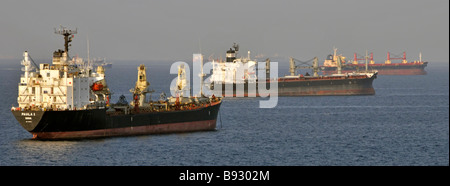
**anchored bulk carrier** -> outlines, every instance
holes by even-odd
[[[22,127],[32,134],[34,139],[69,139],[90,138],[164,133],[215,130],[216,120],[221,103],[221,98],[211,97],[174,97],[166,98],[163,93],[159,101],[147,101],[146,93],[153,92],[148,90],[149,84],[146,79],[146,68],[143,64],[138,67],[138,78],[135,88],[130,90],[133,94],[133,100],[130,105],[122,95],[117,103],[113,104],[109,103],[110,91],[105,80],[105,72],[103,66],[98,66],[95,72],[89,65],[76,65],[69,57],[69,44],[77,31],[71,30],[62,27],[54,32],[63,35],[65,40],[65,50],[54,51],[52,64],[41,64],[37,66],[28,53],[24,52],[22,63],[24,73],[20,79],[18,87],[18,107],[12,107],[11,111]]]
[[[317,58],[314,58],[313,65],[304,65],[304,63],[296,66],[296,62],[302,62],[290,57],[290,75],[288,76],[273,78],[270,77],[270,59],[266,59],[265,72],[267,78],[262,80],[258,79],[255,68],[265,68],[263,67],[257,67],[257,62],[250,59],[250,51],[247,58],[237,58],[236,56],[240,46],[235,45],[227,51],[226,57],[226,61],[213,61],[213,73],[210,79],[210,88],[214,94],[226,97],[252,97],[259,96],[258,87],[261,83],[265,83],[266,87],[270,88],[270,82],[277,81],[278,85],[278,96],[315,96],[338,95],[374,95],[375,91],[372,84],[377,75],[377,71],[371,72],[367,71],[363,72],[355,72],[343,73],[340,71],[334,74],[326,76],[318,75],[319,67]],[[313,75],[308,75],[296,74],[296,69],[308,68],[313,69]],[[236,90],[240,87],[244,91]],[[242,75],[236,72],[244,72]]]
[[[399,57],[391,58],[389,51],[387,54],[387,58],[384,64],[380,63],[375,63],[373,59],[373,53],[370,54],[370,59],[366,54],[366,57],[358,58],[358,56],[355,52],[353,62],[347,64],[344,56],[343,58],[342,55],[336,55],[336,49],[334,49],[334,55],[329,54],[324,62],[323,66],[321,66],[322,72],[327,75],[337,73],[337,57],[340,56],[345,60],[342,60],[342,72],[350,72],[357,71],[361,69],[365,68],[365,64],[362,64],[357,61],[368,59],[370,62],[367,67],[372,70],[377,70],[380,75],[426,75],[425,67],[427,66],[428,62],[422,60],[422,56],[420,52],[419,57],[419,61],[408,62],[406,59],[406,52],[403,52],[403,57]],[[401,63],[392,63],[392,60],[401,60]]]

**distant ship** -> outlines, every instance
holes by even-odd
[[[105,69],[111,69],[112,67],[112,63],[106,62],[106,60],[104,57],[103,59],[99,58],[95,58],[91,60],[90,59],[86,60],[82,58],[78,57],[78,55],[77,55],[73,57],[69,63],[75,65],[76,65],[80,68],[84,68],[88,67],[92,69],[96,69],[99,66],[103,67]]]
[[[12,113],[23,128],[32,134],[34,139],[78,139],[135,135],[215,130],[217,117],[222,99],[215,97],[186,97],[180,96],[166,98],[164,93],[158,101],[147,100],[146,93],[153,92],[148,89],[150,85],[146,78],[146,68],[143,64],[138,67],[138,74],[135,88],[130,90],[133,94],[133,101],[129,104],[123,94],[117,103],[113,104],[109,102],[111,93],[105,80],[105,72],[103,66],[98,66],[95,71],[87,65],[75,65],[69,56],[69,44],[77,31],[62,27],[54,33],[63,35],[65,40],[65,50],[58,50],[53,53],[52,64],[44,63],[38,66],[32,59],[27,51],[24,52],[22,63],[24,73],[21,77],[18,87],[18,106],[10,108]]]
[[[262,82],[268,84],[272,81],[278,81],[278,91],[277,96],[319,96],[342,95],[374,95],[375,91],[372,85],[373,81],[377,76],[377,72],[350,72],[346,73],[338,72],[334,74],[326,76],[318,75],[319,67],[317,58],[315,58],[312,66],[304,67],[313,69],[313,75],[308,75],[296,74],[296,70],[303,67],[297,66],[293,57],[290,61],[290,76],[275,78],[270,78],[270,65],[269,67],[270,59],[266,59],[266,75],[267,79],[262,80],[258,80],[256,73],[256,61],[250,59],[250,55],[246,58],[237,58],[236,56],[239,49],[239,45],[235,45],[226,52],[226,61],[213,61],[213,73],[210,79],[210,88],[213,93],[217,95],[221,95],[225,97],[250,97],[259,96],[258,87]],[[246,67],[242,77],[235,75],[239,68]],[[235,89],[240,86],[245,88],[243,92]],[[232,87],[234,91],[226,91],[226,87]],[[217,86],[222,86],[219,88],[214,88]],[[248,87],[257,87],[251,88]]]
[[[366,56],[367,60],[371,60],[368,64],[368,68],[372,70],[377,70],[379,75],[423,75],[427,74],[425,68],[429,62],[422,61],[422,56],[420,52],[419,57],[419,61],[408,62],[406,59],[406,52],[403,52],[403,57],[397,58],[391,58],[389,51],[387,54],[387,59],[384,64],[379,63],[375,63],[373,59],[373,53],[370,54],[370,58]],[[337,72],[337,58],[336,49],[334,49],[334,55],[329,54],[321,67],[323,73],[327,75],[332,74]],[[340,56],[344,58],[342,68],[342,72],[349,72],[358,71],[365,68],[365,64],[358,63],[359,60],[363,60],[366,58],[358,58],[356,52],[354,55],[354,59],[352,63],[346,63],[345,57]],[[401,63],[392,63],[392,60],[396,59],[401,60]]]
[[[105,58],[101,59],[100,58],[98,59],[93,59],[91,63],[94,69],[95,68],[99,66],[101,66],[106,69],[111,69],[112,67],[112,63],[107,62]]]

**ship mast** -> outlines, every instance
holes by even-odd
[[[333,47],[334,54],[333,55],[333,61],[336,61],[337,59],[337,53],[336,55],[337,51],[337,48]]]
[[[314,77],[318,77],[319,75],[318,76],[319,67],[318,58],[316,57],[314,57],[313,64],[313,75]]]
[[[65,44],[64,44],[66,56],[67,55],[70,59],[69,55],[68,50],[69,52],[69,46],[72,46],[69,44],[72,40],[72,39],[77,32],[77,29],[73,30],[68,29],[60,25],[60,27],[57,31],[55,27],[55,34],[63,35],[64,36]]]
[[[342,65],[341,56],[338,56],[337,59],[337,74],[341,74],[342,72]]]
[[[368,72],[368,52],[366,49],[365,62],[365,72]]]
[[[293,57],[290,57],[290,71],[289,69],[291,76],[295,76],[296,68],[295,62]]]
[[[90,53],[89,40],[87,36],[87,56],[88,60],[87,61],[88,65],[86,66],[90,66],[91,65],[90,62]]]
[[[204,97],[203,92],[204,76],[205,78],[206,74],[204,74],[203,63],[203,55],[200,54],[200,56],[201,60],[200,58],[201,65],[200,63],[201,67],[201,71],[199,75],[200,79],[200,97]]]

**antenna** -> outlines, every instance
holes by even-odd
[[[335,58],[337,54],[336,55],[337,49],[337,48],[333,46],[334,56],[333,54],[333,60],[336,60],[334,58]]]
[[[87,35],[87,55],[88,61],[87,62],[88,64],[86,65],[90,66],[90,53],[89,40]]]
[[[199,53],[202,53],[201,44],[200,38],[198,39],[199,45]]]

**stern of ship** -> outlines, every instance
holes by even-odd
[[[12,110],[12,112],[17,121],[20,123],[23,128],[29,132],[31,132],[37,127],[41,120],[45,112],[46,111],[28,111],[16,110]]]

